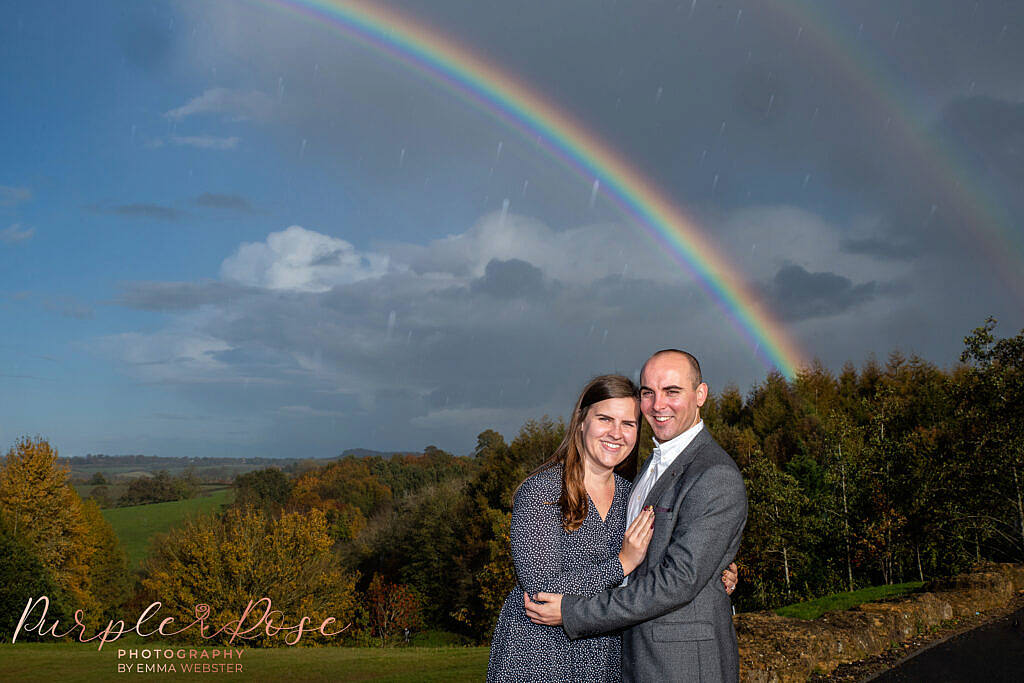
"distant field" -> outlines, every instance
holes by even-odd
[[[901,584],[874,586],[851,592],[839,593],[826,596],[809,601],[788,605],[774,611],[781,616],[805,619],[814,619],[829,611],[848,609],[863,604],[912,592],[922,586],[923,582],[910,582]]]
[[[485,647],[459,648],[411,648],[389,649],[325,647],[321,648],[283,647],[271,649],[245,649],[241,658],[230,660],[200,660],[242,663],[241,673],[215,673],[206,675],[238,681],[373,681],[390,682],[413,681],[435,682],[450,681],[479,681],[485,679],[489,650]],[[0,680],[74,683],[139,677],[136,673],[118,673],[118,662],[145,662],[153,664],[172,660],[118,659],[117,642],[106,645],[101,652],[91,645],[72,643],[34,643],[0,644]],[[143,677],[164,680],[195,679],[196,673],[183,673],[176,664],[177,673],[152,673]],[[140,643],[136,640],[123,648],[148,649],[181,648],[153,643]],[[185,648],[211,650],[224,648]]]
[[[147,553],[152,536],[157,533],[164,533],[191,516],[220,510],[220,505],[230,503],[233,499],[233,488],[221,488],[214,490],[206,490],[195,498],[179,501],[106,509],[102,511],[105,518],[110,522],[128,555],[130,569],[136,569]]]

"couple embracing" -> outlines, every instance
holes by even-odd
[[[735,567],[728,568],[739,546],[748,506],[739,469],[705,429],[699,412],[709,393],[696,358],[687,352],[670,349],[657,352],[643,366],[639,388],[625,376],[604,375],[589,382],[577,401],[563,441],[554,454],[518,487],[513,502],[511,541],[518,586],[506,599],[492,641],[487,681],[737,681],[738,655],[729,596],[736,582]],[[654,431],[656,447],[636,478],[641,412]]]

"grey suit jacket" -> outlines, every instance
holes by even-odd
[[[562,603],[563,628],[570,639],[623,630],[622,669],[623,681],[738,681],[738,649],[731,613],[731,602],[719,577],[737,553],[748,506],[742,477],[734,462],[704,428],[658,479],[643,504],[655,506],[655,527],[645,560],[629,577],[628,583],[587,598],[565,594]]]

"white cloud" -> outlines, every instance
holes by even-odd
[[[27,241],[33,237],[35,232],[35,228],[23,228],[20,224],[16,223],[0,231],[0,241],[9,244],[15,244]]]
[[[235,253],[224,261],[221,267],[221,275],[224,279],[247,285],[269,289],[314,292],[326,291],[337,285],[342,285],[380,276],[388,271],[389,257],[383,254],[359,251],[346,241],[294,225],[283,231],[271,233],[263,243],[248,243],[241,245]]]
[[[267,94],[256,90],[248,91],[235,90],[221,87],[208,89],[182,106],[165,112],[164,116],[175,121],[180,121],[192,116],[202,114],[223,114],[234,120],[250,120],[263,121],[272,117],[275,105],[274,100]]]
[[[29,200],[33,196],[30,188],[9,186],[0,186],[0,206],[5,207],[10,207]]]
[[[178,146],[188,146],[201,149],[228,150],[237,148],[240,138],[234,136],[230,137],[221,137],[205,135],[198,136],[171,136],[169,141]]]

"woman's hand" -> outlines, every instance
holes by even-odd
[[[727,594],[731,595],[734,591],[738,583],[738,568],[734,561],[722,573],[722,580]]]
[[[624,536],[621,550],[619,554],[619,560],[622,565],[624,575],[628,575],[644,560],[652,534],[654,522],[654,515],[653,508],[649,507],[643,509],[627,530]]]

